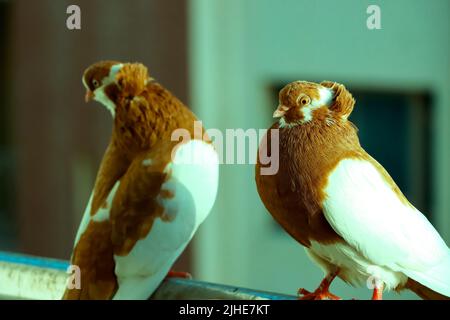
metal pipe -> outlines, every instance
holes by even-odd
[[[37,257],[25,255],[0,252],[0,299],[21,299],[54,300],[60,299],[64,291],[68,275],[66,271],[69,266],[67,261]],[[170,278],[163,281],[163,282],[150,299],[164,300],[171,299],[175,300],[182,299],[191,300],[214,299],[243,300],[292,300],[297,298],[292,296],[254,290],[237,287],[192,280],[176,278]]]

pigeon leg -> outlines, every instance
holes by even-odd
[[[383,285],[382,285],[378,287],[375,287],[373,290],[372,300],[382,300]]]
[[[337,275],[339,271],[339,270],[336,271],[327,275],[322,281],[319,286],[314,292],[310,292],[302,288],[299,289],[298,292],[299,295],[303,295],[298,299],[301,300],[326,300],[324,299],[333,300],[341,300],[341,298],[329,292],[329,288],[331,284],[331,283]]]
[[[192,275],[190,273],[182,271],[178,271],[170,270],[166,276],[166,278],[179,278],[188,279],[192,279]]]

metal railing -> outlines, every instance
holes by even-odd
[[[0,299],[22,299],[55,300],[60,299],[64,291],[69,274],[65,272],[70,265],[67,261],[37,257],[19,254],[0,252]],[[248,289],[199,281],[175,278],[169,278],[164,281],[152,296],[151,299],[171,299],[175,300],[182,299],[190,300],[213,299],[242,300],[292,300],[297,298],[292,296]]]

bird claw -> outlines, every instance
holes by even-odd
[[[319,289],[313,292],[311,292],[303,288],[298,289],[298,299],[301,300],[342,300],[341,298],[331,293],[327,290],[321,290]]]

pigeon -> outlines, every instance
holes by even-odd
[[[336,277],[353,286],[365,285],[373,291],[372,300],[381,300],[383,291],[410,289],[423,299],[450,299],[450,252],[448,246],[425,216],[409,202],[383,166],[367,153],[360,144],[355,125],[348,119],[356,102],[344,85],[329,81],[319,83],[296,81],[286,85],[279,93],[279,105],[273,114],[278,120],[270,128],[260,144],[255,172],[256,185],[261,200],[274,219],[296,240],[305,247],[308,256],[323,269],[325,276],[316,290],[311,292],[305,289],[299,289],[299,300],[341,299],[329,291],[330,284]],[[271,149],[272,143],[278,144],[278,171],[273,174],[263,174],[262,169],[268,166],[261,159]],[[272,130],[277,130],[277,140],[272,139]],[[382,119],[378,119],[382,130]]]
[[[147,68],[142,63],[123,63],[116,61],[101,61],[90,66],[84,73],[82,81],[86,90],[86,101],[95,100],[104,105],[112,115],[113,121],[112,135],[101,163],[92,192],[76,235],[71,261],[71,265],[78,267],[80,271],[80,285],[66,288],[62,299],[148,299],[170,272],[171,267],[190,241],[199,226],[209,214],[216,198],[218,183],[218,155],[207,135],[193,135],[197,117],[169,91],[149,76]]]

